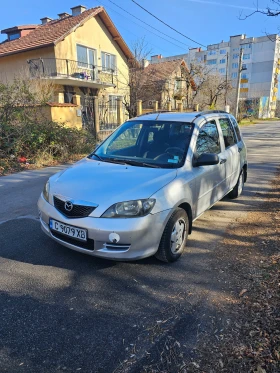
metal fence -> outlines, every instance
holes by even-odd
[[[84,80],[95,81],[99,80],[104,81],[113,84],[113,78],[116,72],[111,69],[107,69],[90,64],[79,61],[72,60],[68,59],[50,58],[39,58],[37,59],[31,59],[27,61],[29,67],[30,75],[37,78],[46,77],[62,77],[74,78]]]
[[[99,101],[98,107],[99,115],[99,120],[100,130],[103,131],[115,130],[119,125],[118,120],[118,111],[117,102],[118,101],[115,100],[111,101]],[[126,112],[124,105],[122,105],[122,116],[123,120],[125,120],[127,115]]]

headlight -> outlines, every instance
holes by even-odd
[[[104,218],[116,218],[135,217],[139,217],[144,216],[150,213],[155,204],[156,200],[154,199],[146,199],[144,200],[135,200],[118,203],[115,204],[110,207],[102,216]]]
[[[49,191],[50,187],[49,182],[48,180],[43,189],[43,195],[46,201],[49,202]]]

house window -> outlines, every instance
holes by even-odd
[[[182,80],[175,80],[174,88],[175,90],[179,90],[182,89]]]
[[[220,62],[220,64],[222,64],[226,63],[226,60],[225,59],[221,59]]]
[[[232,73],[232,77],[233,79],[237,78],[237,72],[233,72],[235,73]]]
[[[73,95],[75,95],[75,91],[73,86],[64,86],[64,103],[73,103]]]
[[[221,49],[220,52],[220,54],[226,54],[226,50],[225,49]]]
[[[241,83],[240,86],[242,88],[248,88],[248,83]]]
[[[220,70],[219,68],[219,73],[223,74],[227,71],[226,70],[225,68],[221,68]]]
[[[95,55],[96,51],[95,50],[81,45],[77,45],[77,55],[78,67],[90,69],[92,69],[95,64]]]
[[[250,59],[251,58],[251,54],[244,54],[243,56],[243,60]]]
[[[9,40],[10,41],[20,38],[20,33],[12,33],[14,34],[9,34],[8,38]]]
[[[251,48],[251,44],[244,44],[240,47],[243,48],[247,49]]]
[[[239,48],[233,48],[233,50],[234,52],[239,51]]]
[[[116,57],[115,55],[104,52],[101,52],[102,68],[103,72],[104,71],[116,72],[117,71],[116,62]]]
[[[238,68],[238,63],[232,63],[232,67],[233,69]]]
[[[217,63],[217,60],[216,59],[212,59],[207,61],[207,65],[213,65]]]
[[[216,55],[216,50],[210,50],[208,53],[208,55]]]
[[[238,59],[239,58],[239,54],[233,54],[233,59]]]
[[[248,79],[248,74],[244,73],[241,74],[241,79]]]

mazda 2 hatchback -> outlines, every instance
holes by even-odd
[[[227,194],[231,198],[237,198],[241,193],[247,177],[247,163],[246,148],[236,121],[233,116],[225,112],[173,113],[153,113],[137,117],[124,123],[88,156],[72,166],[52,176],[46,184],[38,202],[42,230],[57,242],[71,249],[94,256],[117,260],[134,260],[154,255],[162,261],[171,262],[178,259],[186,246],[187,236],[191,233],[193,221]]]

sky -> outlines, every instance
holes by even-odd
[[[259,9],[264,9],[269,5],[273,7],[271,0],[150,0],[134,0],[153,14],[192,40],[192,41],[172,30],[154,18],[138,6],[131,0],[50,0],[46,1],[30,0],[15,0],[12,6],[8,1],[0,0],[1,5],[0,22],[0,29],[4,29],[18,25],[31,24],[40,24],[40,18],[47,16],[56,19],[58,13],[67,12],[71,14],[71,7],[81,4],[89,8],[101,5],[105,8],[129,47],[133,48],[134,43],[144,37],[151,55],[162,54],[164,57],[186,53],[188,49],[218,43],[223,40],[228,41],[231,35],[245,34],[249,37],[263,36],[269,33],[280,33],[280,17],[269,17],[260,14],[256,14],[244,20],[240,20],[240,15],[248,15],[255,10],[258,2]],[[5,39],[5,35],[0,35],[0,42]]]

